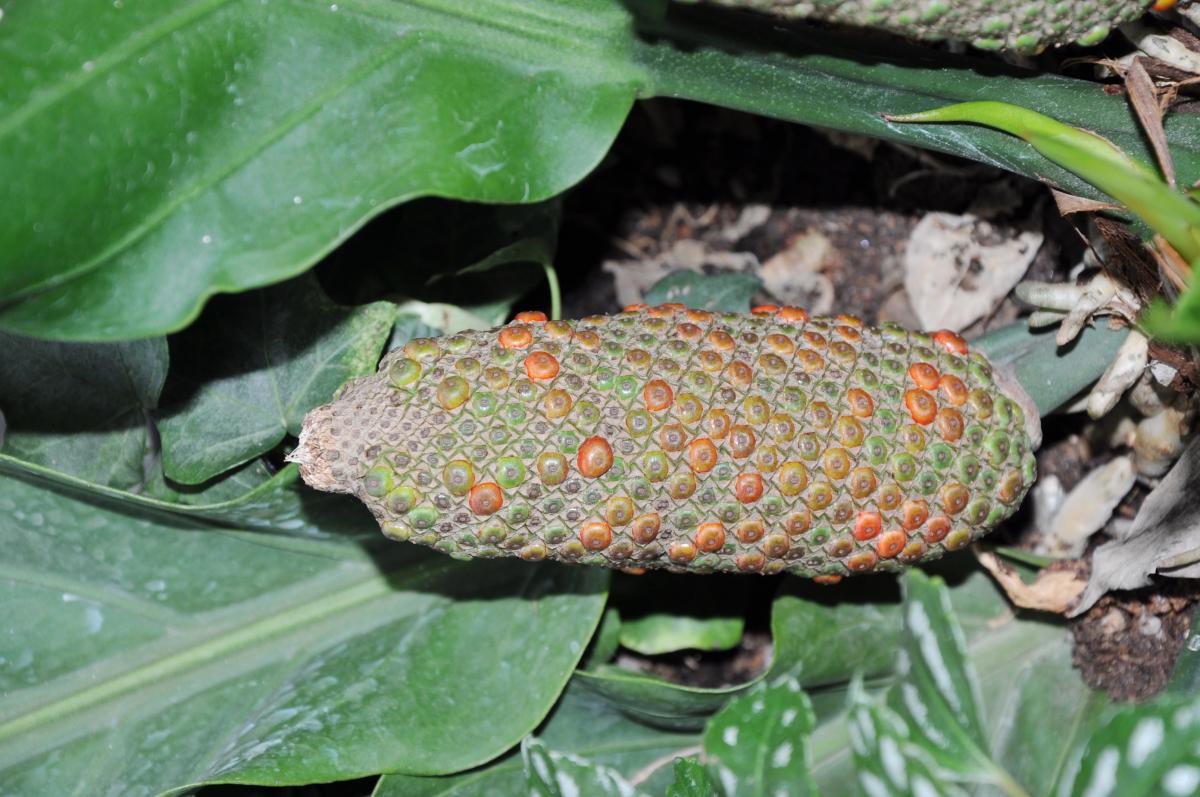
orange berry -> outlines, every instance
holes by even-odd
[[[934,390],[938,387],[940,376],[937,370],[931,364],[921,362],[911,364],[908,370],[908,374],[920,389],[928,391]]]
[[[776,314],[780,309],[778,305],[770,304],[760,305],[751,308],[751,314]]]
[[[901,525],[906,530],[915,530],[925,523],[929,516],[929,510],[928,503],[923,499],[911,499],[904,502],[902,506],[902,516]]]
[[[525,348],[531,344],[533,340],[532,334],[527,327],[518,325],[502,328],[499,333],[499,342],[502,347],[506,349]]]
[[[936,402],[930,394],[920,388],[907,390],[904,395],[904,403],[914,421],[923,425],[929,425],[935,418],[938,410]]]
[[[949,352],[953,354],[963,355],[967,354],[968,348],[966,341],[961,336],[954,332],[949,330],[940,330],[932,334],[933,340],[944,348]]]
[[[723,525],[719,522],[707,522],[700,524],[694,536],[694,542],[699,550],[710,553],[718,551],[725,545],[726,533]]]
[[[939,386],[941,390],[945,395],[948,403],[954,406],[959,406],[963,404],[967,401],[969,394],[969,390],[963,381],[954,375],[944,374],[939,381]]]
[[[951,528],[951,522],[949,518],[943,515],[939,515],[932,518],[928,521],[924,537],[925,542],[930,544],[941,542],[949,532]]]
[[[608,547],[612,541],[612,530],[608,523],[598,520],[591,520],[584,523],[580,529],[579,538],[584,547],[592,551],[599,551]]]
[[[544,351],[535,351],[526,357],[524,363],[528,376],[535,381],[543,381],[552,379],[559,373],[559,363],[554,356]]]
[[[679,336],[685,340],[692,341],[698,340],[703,333],[701,328],[695,324],[688,322],[677,324],[676,331]]]
[[[753,380],[753,372],[749,365],[739,360],[735,360],[730,363],[726,371],[726,377],[728,381],[736,386],[743,387],[750,385]]]
[[[656,539],[661,527],[661,519],[658,513],[652,512],[641,515],[634,519],[631,529],[630,534],[637,543],[648,544]]]
[[[840,575],[832,574],[824,574],[813,577],[812,581],[817,584],[824,585],[835,585],[841,582],[844,578]]]
[[[965,422],[961,413],[952,408],[943,408],[938,411],[936,419],[938,429],[944,439],[951,442],[957,441],[962,437],[965,427]]]
[[[637,312],[643,310],[645,310],[649,307],[643,303],[636,303],[634,304],[627,305],[623,308],[623,312]]]
[[[580,446],[577,456],[577,467],[582,475],[589,478],[597,478],[607,472],[613,464],[613,451],[607,440],[599,436],[594,436],[585,440]]]
[[[541,311],[523,311],[516,314],[515,320],[524,323],[539,323],[547,321],[547,317],[545,313]]]
[[[472,512],[478,515],[491,515],[500,509],[503,504],[503,495],[500,486],[493,482],[485,482],[473,486],[468,493],[468,505]]]
[[[653,411],[662,411],[671,406],[673,399],[673,392],[668,383],[660,379],[654,379],[647,383],[643,391],[643,399],[648,410]]]
[[[691,541],[677,541],[670,546],[667,553],[669,559],[673,562],[679,564],[687,564],[694,560],[697,554],[697,548]]]
[[[899,554],[907,544],[908,539],[905,531],[894,530],[885,533],[879,538],[876,545],[876,549],[880,557],[887,558],[892,558]]]
[[[718,329],[709,333],[708,338],[709,343],[716,349],[726,351],[735,348],[735,342],[732,336],[728,332]]]
[[[852,533],[855,539],[861,541],[872,539],[878,535],[882,529],[882,519],[880,513],[871,511],[860,511],[858,515],[853,532]]]
[[[871,417],[874,412],[874,402],[870,394],[866,391],[860,388],[852,388],[847,391],[847,403],[852,414],[858,417],[863,418]]]
[[[709,438],[698,438],[689,445],[688,450],[689,464],[693,471],[703,473],[710,471],[717,464],[718,454],[716,447]]]
[[[757,519],[751,519],[740,522],[735,529],[735,535],[742,543],[751,544],[761,539],[765,533],[765,528],[763,522]]]
[[[803,308],[791,306],[786,306],[779,309],[777,315],[781,319],[786,321],[807,322],[809,319],[809,315]]]
[[[544,400],[545,413],[548,418],[559,418],[564,416],[569,413],[573,405],[573,401],[570,395],[567,391],[560,388],[550,390],[546,394]]]
[[[734,489],[737,500],[742,503],[747,504],[757,501],[763,495],[763,479],[758,473],[744,473],[737,476]]]

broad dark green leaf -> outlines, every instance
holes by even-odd
[[[704,766],[699,761],[689,758],[680,758],[675,760],[674,767],[674,782],[667,788],[666,797],[720,797],[712,780]]]
[[[680,303],[692,308],[723,312],[750,312],[751,297],[763,286],[761,280],[752,274],[732,272],[721,272],[714,275],[685,270],[672,273],[657,282],[645,295],[644,300],[647,304]]]
[[[727,797],[771,797],[781,794],[798,797],[818,794],[811,774],[807,737],[817,723],[812,706],[795,676],[785,675],[769,683],[761,682],[749,691],[733,700],[712,718],[704,733],[704,749]]]
[[[0,542],[6,554],[0,569],[0,599],[9,622],[0,640],[0,781],[11,794],[52,794],[67,788],[86,794],[152,794],[193,784],[221,782],[292,784],[328,781],[387,771],[446,773],[481,764],[510,748],[536,726],[554,703],[590,638],[603,608],[606,574],[599,570],[502,562],[461,563],[408,546],[383,546],[371,551],[350,543],[284,538],[204,526],[164,514],[137,515],[16,478],[0,480]]]
[[[13,212],[0,221],[0,237],[7,242],[0,264],[0,326],[59,339],[136,337],[177,329],[194,317],[205,297],[215,292],[244,290],[298,274],[379,211],[412,197],[433,194],[487,201],[527,202],[555,195],[590,171],[611,143],[637,91],[639,69],[627,60],[629,15],[618,2],[589,0],[531,5],[521,0],[421,3],[374,0],[303,4],[256,3],[96,4],[60,0],[8,9],[0,35],[0,72],[22,77],[0,86],[0,160],[12,167],[5,176]]]
[[[184,484],[199,484],[267,452],[281,442],[287,434],[298,435],[305,413],[328,400],[349,377],[373,372],[395,317],[395,306],[384,301],[354,308],[339,307],[328,300],[309,276],[273,287],[213,301],[200,323],[171,339],[174,366],[170,376],[159,425],[162,441],[163,468],[167,477]]]
[[[0,437],[0,449],[5,455],[118,490],[143,486],[156,449],[150,413],[157,407],[168,366],[168,346],[163,338],[113,344],[57,344],[0,332],[0,409],[8,427]]]
[[[660,794],[671,780],[670,764],[675,757],[697,753],[699,737],[656,730],[634,721],[607,703],[572,682],[544,725],[536,733],[543,744],[560,753],[568,753],[618,772],[650,794]],[[478,770],[442,777],[419,777],[388,774],[379,781],[374,797],[507,797],[527,793],[522,758],[517,750]]]
[[[1122,795],[1162,795],[1166,797],[1192,797],[1200,793],[1200,703],[1194,699],[1183,701],[1164,700],[1156,704],[1128,707],[1120,711],[1088,740],[1081,757],[1071,763],[1073,778],[1057,793],[1065,797],[1118,797]]]
[[[861,36],[839,37],[824,30],[782,29],[778,21],[703,9],[664,9],[665,0],[425,0],[342,0],[336,3],[86,3],[81,0],[47,0],[8,8],[0,35],[0,73],[21,76],[0,85],[0,161],[7,165],[8,212],[0,220],[0,329],[58,339],[116,339],[159,335],[183,327],[212,293],[244,290],[295,276],[374,215],[414,196],[435,195],[491,202],[531,202],[553,196],[578,181],[601,160],[637,96],[682,97],[951,152],[1056,183],[1072,193],[1094,194],[1085,184],[1000,132],[968,126],[902,126],[885,123],[879,114],[917,111],[959,100],[996,99],[1045,112],[1103,135],[1136,157],[1151,160],[1128,106],[1095,83],[1026,72],[921,49],[870,49]],[[1172,113],[1165,124],[1182,184],[1200,178],[1200,119]]]

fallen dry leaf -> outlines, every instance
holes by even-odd
[[[1194,437],[1176,464],[1144,501],[1131,527],[1123,538],[1101,545],[1093,554],[1092,571],[1086,590],[1070,616],[1076,616],[1087,610],[1107,592],[1120,589],[1134,589],[1151,584],[1153,574],[1184,578],[1200,578],[1200,531],[1200,492],[1197,488],[1197,480],[1200,476],[1200,437]]]
[[[1086,587],[1086,583],[1075,572],[1063,570],[1058,571],[1040,570],[1033,584],[1026,584],[1014,570],[999,560],[995,554],[990,552],[977,552],[977,557],[1005,592],[1011,602],[1020,608],[1064,614]]]

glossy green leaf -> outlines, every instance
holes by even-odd
[[[807,738],[816,722],[811,703],[795,677],[786,674],[770,683],[762,682],[746,693],[733,700],[711,719],[705,731],[704,749],[727,797],[772,797],[781,793],[796,797],[818,794],[811,773]]]
[[[303,277],[280,285],[214,301],[200,323],[170,340],[174,362],[159,423],[164,470],[167,477],[184,484],[197,484],[261,455],[278,445],[287,434],[298,435],[305,413],[330,399],[338,387],[351,377],[373,372],[396,315],[394,305],[383,301],[351,309],[335,305],[324,296],[311,278]]]
[[[750,310],[751,298],[762,286],[761,280],[755,275],[736,272],[723,272],[708,274],[685,270],[673,272],[656,283],[644,296],[646,304],[680,303],[692,308],[723,312],[746,312]]]
[[[658,726],[690,730],[700,728],[705,719],[731,699],[751,689],[759,680],[798,671],[802,685],[807,687],[847,681],[854,672],[888,673],[892,669],[899,626],[897,590],[886,579],[858,580],[831,587],[817,585],[798,579],[787,579],[787,589],[772,604],[771,629],[775,649],[768,672],[750,683],[722,688],[698,688],[669,683],[657,677],[612,666],[601,666],[578,676],[582,684],[609,699],[631,715]],[[720,595],[722,601],[733,606],[740,590],[751,588],[756,582],[734,579],[724,591],[716,594],[704,581],[658,573],[648,573],[636,579],[644,593],[633,596],[645,603],[644,596],[657,593],[653,585],[659,582],[684,605],[701,605],[705,596]],[[614,601],[622,600],[621,580],[614,581]]]
[[[827,31],[781,30],[777,21],[702,9],[665,9],[664,0],[630,3],[619,0],[348,0],[325,4],[242,3],[90,4],[76,0],[48,0],[7,9],[0,35],[0,72],[21,76],[0,86],[0,162],[6,163],[10,211],[0,218],[0,329],[58,339],[117,339],[154,336],[183,327],[212,293],[244,290],[285,279],[309,267],[378,212],[417,196],[434,195],[490,202],[526,203],[554,196],[579,180],[600,161],[637,96],[682,97],[951,152],[1056,183],[1070,192],[1095,195],[1085,182],[994,130],[891,125],[879,114],[917,111],[952,101],[994,99],[1053,114],[1066,124],[1085,125],[1137,159],[1148,151],[1124,102],[1090,82],[1023,72],[919,49],[871,48],[860,36],[839,37]],[[1166,121],[1181,184],[1200,178],[1200,120],[1175,113]]]
[[[412,547],[388,545],[369,552],[355,544],[273,537],[198,524],[164,514],[136,514],[15,478],[0,480],[0,542],[6,553],[0,572],[0,602],[9,608],[10,632],[0,635],[0,781],[12,794],[58,794],[65,784],[82,793],[152,794],[193,784],[223,782],[290,784],[330,781],[385,771],[440,773],[476,766],[505,751],[536,726],[555,701],[597,623],[603,605],[606,573],[590,569],[503,562],[462,563]]]
[[[1031,330],[1026,322],[1019,321],[992,331],[972,341],[971,346],[979,350],[995,363],[1011,366],[1019,382],[1033,400],[1043,417],[1065,404],[1098,379],[1112,362],[1117,352],[1129,333],[1128,328],[1112,329],[1103,323],[1085,328],[1074,340],[1065,346],[1057,346],[1053,329]]]
[[[1194,698],[1186,701],[1168,700],[1155,704],[1128,707],[1120,711],[1089,739],[1079,759],[1072,762],[1073,775],[1057,793],[1063,797],[1099,797],[1103,795],[1162,795],[1166,797],[1189,797],[1200,794],[1200,704]]]
[[[607,767],[650,794],[661,794],[671,780],[671,762],[677,756],[690,755],[698,751],[698,736],[660,731],[636,722],[617,710],[610,704],[571,683],[544,725],[537,730],[538,740],[554,751],[578,756],[592,764]],[[523,762],[519,751],[515,751],[482,768],[454,775],[438,777],[421,777],[387,774],[380,780],[373,797],[506,797],[527,793]]]
[[[653,614],[623,622],[619,632],[620,645],[644,655],[655,655],[688,649],[709,650],[727,650],[737,646],[742,637],[744,620],[736,617],[703,619],[665,614]]]
[[[142,487],[156,451],[150,414],[156,408],[167,372],[168,354],[166,340],[159,338],[116,344],[59,344],[0,333],[0,409],[8,427],[0,437],[0,453],[95,483],[120,489]]]
[[[667,788],[666,797],[721,797],[705,767],[698,760],[687,758],[675,759],[674,768],[674,782]]]
[[[0,262],[0,326],[59,339],[136,337],[179,328],[195,316],[203,299],[215,292],[244,290],[298,274],[383,208],[418,195],[435,194],[487,201],[527,202],[557,194],[589,171],[607,149],[632,103],[639,70],[619,56],[630,17],[619,3],[585,0],[532,7],[514,0],[421,3],[366,0],[319,4],[87,4],[60,0],[8,10],[0,37],[0,71],[22,77],[6,82],[0,95],[0,160],[17,168],[6,176],[14,211],[0,222],[6,246]]]
[[[361,503],[347,496],[316,493],[301,484],[296,467],[292,464],[274,473],[261,461],[249,463],[205,484],[192,487],[167,482],[159,471],[155,472],[143,491],[136,493],[107,487],[0,454],[0,474],[30,476],[46,483],[118,503],[134,509],[164,512],[214,521],[228,528],[265,531],[318,538],[327,537],[377,539],[379,529]]]

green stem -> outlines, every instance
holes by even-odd
[[[558,320],[561,316],[561,291],[555,268],[552,263],[544,260],[542,264],[546,276],[551,303],[550,316],[551,320]]]

